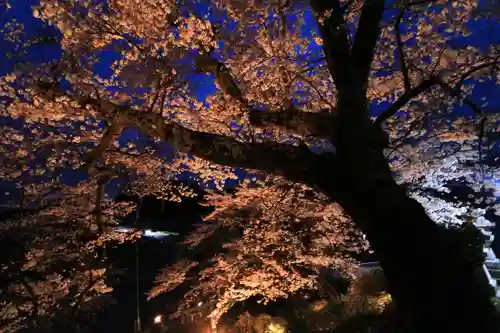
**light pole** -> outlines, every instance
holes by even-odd
[[[141,327],[140,314],[140,277],[139,254],[139,242],[142,241],[142,236],[140,240],[136,241],[135,246],[136,268],[135,266],[136,274],[136,309],[135,332],[137,333],[141,333],[142,329]],[[138,205],[136,211],[136,221],[135,219],[136,228],[138,228],[138,224],[142,200],[139,195],[139,200]]]

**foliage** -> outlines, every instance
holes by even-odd
[[[115,204],[109,200],[95,201],[101,199],[96,194],[101,186],[92,181],[75,187],[62,186],[56,198],[40,200],[30,188],[26,188],[22,209],[28,211],[31,206],[36,213],[22,214],[15,219],[8,219],[0,223],[4,253],[9,253],[6,248],[11,247],[17,249],[4,258],[1,268],[2,275],[0,297],[1,306],[0,319],[2,331],[11,332],[36,330],[42,332],[69,331],[82,330],[91,324],[95,313],[113,301],[110,295],[112,289],[108,284],[118,272],[110,267],[106,260],[106,244],[129,241],[139,236],[133,233],[127,235],[113,231],[101,232],[101,225],[111,226],[121,217],[135,207],[125,204]]]
[[[218,330],[224,333],[284,333],[288,332],[287,327],[287,322],[281,318],[277,317],[272,317],[266,314],[262,314],[257,316],[256,317],[247,312],[245,312],[239,316],[233,327],[223,327]]]
[[[465,141],[454,147],[448,147],[448,151],[444,150],[439,142],[428,140],[424,143],[421,143],[411,161],[403,162],[395,160],[393,164],[394,170],[399,172],[398,181],[406,185],[410,196],[418,201],[425,207],[428,214],[438,223],[451,224],[459,224],[465,221],[474,223],[478,226],[485,227],[494,225],[485,218],[485,208],[489,207],[495,209],[496,205],[497,187],[495,180],[499,178],[498,168],[481,164],[480,160],[484,161],[488,146],[485,146],[481,160],[473,140]],[[429,150],[439,152],[441,158],[436,158],[435,154],[429,154]],[[406,166],[402,166],[407,162],[411,163]]]
[[[305,186],[276,179],[276,183],[261,187],[239,189],[232,195],[213,195],[208,197],[206,204],[215,206],[214,212],[205,218],[205,222],[199,225],[195,231],[186,238],[185,243],[195,247],[220,229],[235,230],[242,236],[223,241],[221,252],[217,253],[210,259],[210,264],[203,263],[198,274],[189,285],[191,289],[183,298],[183,302],[178,311],[179,315],[188,308],[196,308],[200,301],[213,303],[214,309],[210,315],[214,326],[220,317],[235,304],[256,296],[265,303],[281,298],[285,298],[301,290],[309,290],[318,288],[321,270],[325,268],[335,270],[345,276],[352,276],[356,268],[356,262],[353,257],[357,253],[368,250],[368,245],[360,232],[353,227],[352,223],[339,206],[328,201],[326,197]],[[160,273],[150,294],[150,298],[171,290],[183,283],[187,272],[197,264],[182,260]],[[215,242],[221,241],[216,238],[208,241]]]
[[[271,323],[279,323],[279,327],[290,331],[321,332],[328,331],[335,332],[342,329],[344,324],[357,320],[360,324],[356,327],[361,332],[367,332],[380,326],[383,316],[389,315],[392,300],[391,295],[384,291],[384,279],[378,270],[359,273],[347,292],[339,297],[321,300],[325,305],[318,309],[314,308],[317,302],[290,300],[295,312],[295,320],[290,322],[280,317],[272,317],[267,314],[253,315],[247,312],[241,314],[232,326],[223,324],[218,331],[225,333],[254,333],[261,332],[270,333]],[[362,320],[369,318],[378,318],[371,322]],[[366,288],[366,285],[377,286],[376,290],[372,288]]]
[[[461,244],[462,245],[458,247],[464,251],[456,255],[461,255],[469,262],[473,263],[478,266],[482,264],[485,258],[484,247],[485,237],[482,232],[469,223],[465,223],[461,225],[444,226],[441,231],[454,242]]]
[[[360,327],[365,331],[369,331],[373,323],[363,321],[364,316],[376,316],[383,315],[389,310],[392,301],[391,295],[387,293],[387,285],[383,273],[380,269],[375,269],[367,271],[361,269],[357,273],[356,278],[351,281],[351,285],[346,293],[334,298],[321,299],[325,303],[319,310],[313,307],[314,303],[308,308],[299,308],[300,320],[305,323],[307,332],[335,331],[351,321],[359,321]]]

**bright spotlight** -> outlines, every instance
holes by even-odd
[[[203,304],[204,303],[200,301],[198,304],[198,307],[202,306]]]
[[[154,320],[153,320],[155,324],[158,324],[162,323],[163,319],[163,316],[162,315],[158,315],[154,317]]]

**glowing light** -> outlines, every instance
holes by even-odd
[[[276,323],[271,323],[270,325],[269,323],[268,329],[270,333],[284,333],[286,332],[285,327],[280,325]]]
[[[204,303],[200,301],[198,304],[198,307],[202,306],[203,304]]]
[[[163,322],[163,317],[162,315],[158,315],[156,316],[155,316],[153,321],[154,321],[155,324],[159,324]]]
[[[159,231],[160,232],[156,232],[149,229],[145,229],[144,232],[144,236],[146,237],[159,238],[163,238],[169,236],[167,233]]]
[[[114,231],[126,233],[133,232],[134,230],[135,229],[124,227],[118,227],[114,229],[116,230]]]
[[[328,301],[326,300],[319,300],[312,303],[311,307],[314,312],[319,312],[325,309],[328,305]]]
[[[144,237],[149,237],[158,239],[168,237],[170,233],[169,232],[161,231],[153,231],[150,229],[146,229],[142,231]],[[130,233],[136,231],[137,231],[137,229],[125,227],[118,227],[114,229],[116,230],[114,231],[125,233]]]

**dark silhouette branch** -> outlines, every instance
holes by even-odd
[[[251,169],[258,169],[262,171],[280,175],[293,181],[303,182],[310,185],[325,185],[324,176],[319,174],[319,170],[327,165],[334,169],[336,165],[336,158],[335,154],[325,153],[320,155],[312,153],[307,147],[282,144],[273,142],[253,143],[242,143],[225,136],[209,133],[193,131],[176,124],[168,124],[166,133],[163,139],[181,151],[189,152],[196,156],[221,165]]]
[[[201,52],[196,58],[195,63],[196,68],[199,72],[208,73],[212,73],[215,77],[216,81],[220,87],[222,91],[235,100],[239,101],[241,103],[246,106],[247,102],[243,96],[241,91],[235,81],[229,69],[222,63],[208,55]]]
[[[311,0],[311,6],[317,16],[323,20],[319,25],[323,41],[323,47],[329,70],[336,85],[338,90],[347,88],[350,84],[354,77],[354,69],[351,57],[351,52],[342,9],[338,0]]]
[[[313,69],[315,65],[324,61],[326,61],[326,58],[324,57],[320,57],[320,58],[308,61],[307,62],[306,64],[302,66],[300,71],[298,72],[301,73],[307,72]]]
[[[94,213],[96,221],[100,234],[104,234],[106,231],[106,224],[103,219],[102,205],[102,201],[104,197],[104,187],[107,182],[113,178],[117,176],[116,171],[108,168],[92,168],[89,173],[93,176],[97,177],[97,187],[95,192],[96,198]]]
[[[114,140],[120,136],[123,129],[123,127],[115,123],[111,123],[107,128],[103,136],[97,146],[93,149],[91,151],[88,155],[84,165],[83,165],[82,169],[87,171],[91,169],[95,164],[99,158],[101,158],[104,154],[104,152],[112,146]]]
[[[71,317],[76,319],[78,311],[80,311],[84,302],[84,298],[97,283],[100,279],[95,279],[93,278],[92,269],[89,269],[89,278],[87,286],[77,295],[76,300],[72,308],[72,313]]]
[[[435,85],[440,85],[442,89],[451,94],[452,97],[460,98],[461,87],[468,78],[476,72],[492,66],[497,65],[500,61],[500,56],[497,56],[493,61],[478,65],[473,67],[462,75],[455,85],[454,88],[445,82],[437,75],[433,75],[423,81],[417,86],[407,91],[387,109],[378,116],[374,123],[375,126],[380,128],[381,124],[392,116],[411,100]],[[468,98],[463,98],[463,103],[469,106],[477,115],[482,115],[482,112],[479,107]]]
[[[452,87],[443,81],[439,81],[438,83],[444,91],[445,91],[455,98],[460,98],[460,93],[461,93],[460,89],[456,89]],[[480,107],[475,104],[470,98],[465,97],[462,100],[463,103],[471,108],[477,116],[483,116],[484,114]]]
[[[496,56],[493,60],[473,67],[462,75],[460,79],[456,84],[454,88],[454,90],[460,90],[464,82],[472,75],[476,72],[499,64],[500,62],[500,55]]]
[[[30,216],[36,214],[40,214],[42,211],[51,206],[51,204],[43,204],[37,207],[23,208],[9,208],[5,210],[0,213],[0,221],[5,221],[9,219],[18,218],[23,214],[26,214],[25,217]]]
[[[395,25],[396,40],[397,44],[398,55],[398,59],[400,67],[403,77],[405,92],[411,90],[411,84],[409,78],[409,73],[407,68],[401,35],[401,29],[400,25],[406,11],[407,7],[398,15]]]
[[[389,107],[378,116],[373,125],[380,128],[381,124],[392,116],[404,106],[412,99],[416,97],[433,86],[438,83],[437,77],[432,76],[428,79],[423,81],[417,86],[407,91],[396,101]]]
[[[352,55],[357,76],[355,81],[366,91],[371,65],[374,54],[377,41],[380,34],[380,23],[385,7],[385,0],[373,0],[371,1],[366,1],[363,7],[359,22],[358,28],[355,35],[353,46]]]

